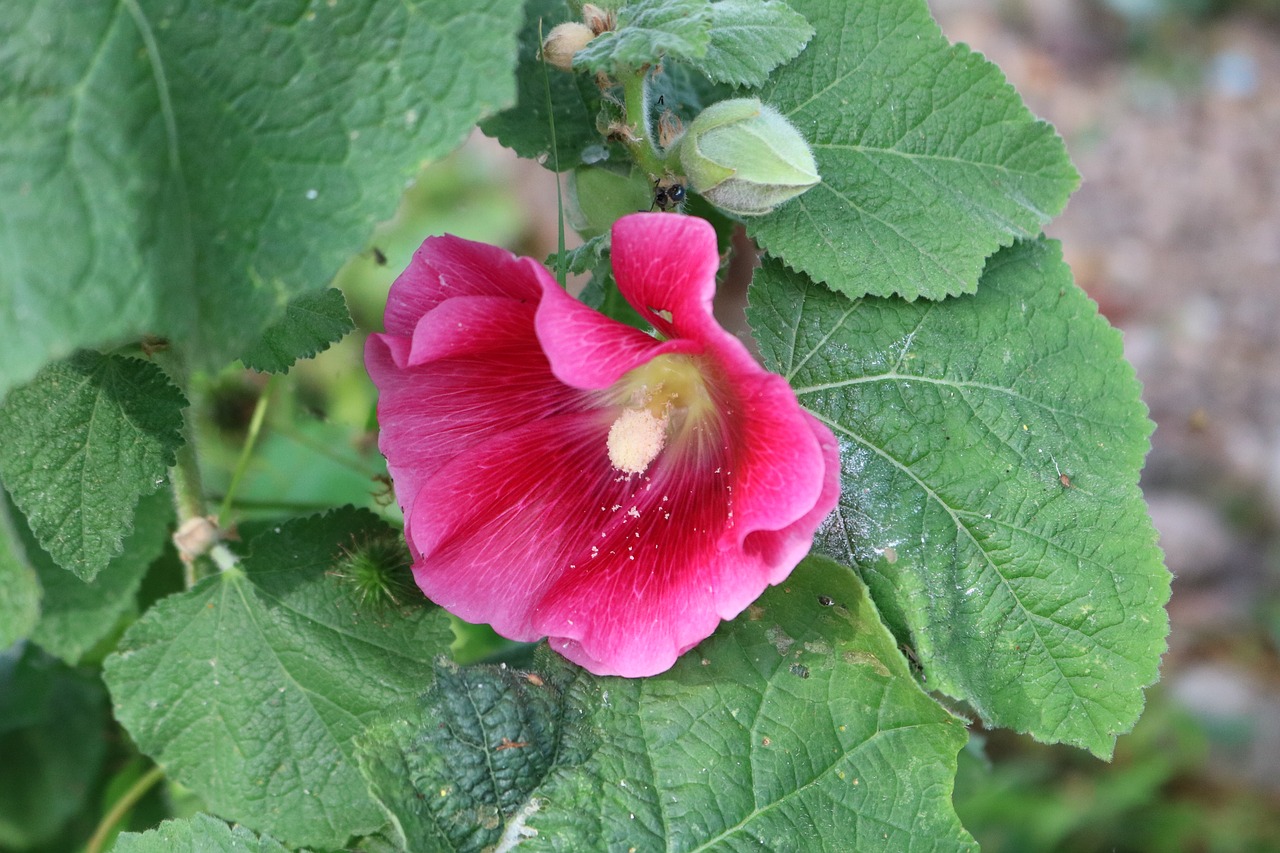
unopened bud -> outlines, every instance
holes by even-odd
[[[738,215],[759,215],[802,193],[820,181],[815,160],[806,142],[797,129],[780,113],[753,97],[717,102],[697,116],[680,142],[680,159],[686,175],[694,189],[717,207]]]
[[[680,119],[670,110],[664,110],[660,115],[657,123],[659,147],[665,152],[678,142],[684,131],[684,126]]]
[[[550,31],[543,42],[541,53],[544,60],[563,71],[572,71],[573,55],[584,47],[596,36],[589,27],[580,23],[568,22],[557,25]]]
[[[616,14],[612,11],[603,9],[593,4],[587,3],[582,6],[582,15],[584,23],[596,35],[615,29],[616,25]]]

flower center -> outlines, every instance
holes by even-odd
[[[624,375],[609,393],[613,402],[621,408],[609,431],[606,445],[612,466],[627,474],[640,474],[646,471],[667,445],[669,439],[677,439],[714,407],[697,360],[687,355],[662,355]]]
[[[628,474],[639,474],[644,472],[666,444],[667,417],[657,417],[646,408],[642,409],[625,409],[610,428],[607,440],[609,458],[614,467]]]

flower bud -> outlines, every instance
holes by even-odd
[[[613,30],[616,26],[616,15],[613,11],[604,9],[593,4],[587,3],[582,6],[582,15],[584,22],[592,31],[596,35]]]
[[[542,45],[541,53],[544,60],[563,71],[572,71],[573,55],[584,47],[596,36],[589,27],[582,23],[568,22],[556,26],[547,35]]]
[[[616,220],[627,214],[647,210],[653,206],[653,188],[646,175],[638,169],[631,169],[629,173],[623,174],[607,166],[576,167],[569,175],[565,211],[569,224],[585,239],[606,233]]]
[[[680,160],[686,175],[695,190],[719,208],[738,215],[759,215],[800,194],[820,181],[815,160],[806,142],[797,129],[780,113],[753,97],[718,102],[707,108],[695,118],[680,143]]]

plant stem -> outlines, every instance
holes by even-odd
[[[262,427],[267,409],[276,384],[276,376],[272,375],[257,401],[249,426],[247,435],[229,485],[219,507],[217,515],[218,523],[222,524],[229,515],[238,485],[247,468]]]
[[[626,121],[633,138],[625,143],[634,162],[655,178],[661,177],[666,171],[665,163],[659,155],[652,141],[648,109],[647,68],[622,75],[623,96]]]
[[[203,489],[203,481],[196,449],[194,428],[192,420],[193,407],[189,405],[182,410],[183,421],[181,432],[183,443],[176,453],[175,465],[168,471],[180,528],[188,520],[207,516],[208,511]],[[190,399],[188,374],[184,360],[178,352],[171,348],[157,353],[156,360],[165,370],[168,376],[186,397]],[[189,590],[200,579],[212,573],[209,560],[195,560],[184,564],[184,584]]]
[[[85,849],[85,853],[101,853],[112,830],[128,810],[132,808],[164,775],[162,768],[156,766],[142,776],[131,786],[102,818]]]

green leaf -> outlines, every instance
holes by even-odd
[[[937,298],[975,291],[986,257],[1019,238],[1033,238],[1063,206],[1079,179],[1053,127],[1033,117],[996,67],[963,45],[949,46],[922,0],[871,0],[850,5],[842,0],[792,0],[818,33],[798,60],[781,69],[760,92],[761,99],[783,111],[811,143],[823,182],[770,214],[748,221],[748,232],[770,253],[843,294]]]
[[[576,699],[591,709],[601,745],[584,765],[556,771],[536,795],[539,806],[524,823],[539,834],[527,844],[533,849],[728,849],[865,850],[882,849],[977,850],[949,802],[958,751],[966,741],[965,728],[919,689],[861,585],[846,568],[813,557],[741,615],[657,678],[630,680],[582,677],[571,688]]]
[[[114,853],[286,853],[286,848],[268,836],[258,836],[241,826],[232,827],[210,815],[199,813],[190,818],[167,820],[154,829],[142,833],[122,832],[113,848]]]
[[[415,706],[369,729],[359,742],[359,765],[392,822],[393,832],[402,850],[478,850],[491,849],[502,839],[510,818],[528,804],[528,797],[554,767],[576,757],[561,747],[567,716],[560,692],[543,680],[505,667],[485,666],[462,668],[441,660],[432,687]]]
[[[105,697],[99,679],[73,671],[31,645],[20,644],[0,653],[0,763],[0,850],[22,850],[50,840],[82,806],[102,765],[106,744],[102,734],[107,723]]]
[[[306,293],[294,298],[288,305],[284,317],[266,330],[259,341],[240,357],[246,367],[262,372],[284,373],[299,359],[311,358],[342,338],[354,328],[343,293],[339,290],[331,288],[315,293]]]
[[[162,552],[173,516],[172,496],[162,491],[139,500],[133,531],[125,538],[123,549],[94,580],[87,583],[56,565],[33,540],[24,543],[43,589],[43,606],[39,621],[31,635],[31,640],[69,664],[78,664],[87,652],[112,632],[123,616],[135,608],[137,592],[150,565]]]
[[[388,760],[379,777],[384,802],[402,825],[428,830],[431,815],[450,843],[433,845],[409,834],[409,849],[478,850],[497,834],[501,850],[614,850],[769,849],[778,850],[977,849],[950,806],[957,752],[966,741],[965,728],[919,689],[861,585],[848,569],[815,557],[662,675],[642,680],[591,676],[542,648],[533,676],[494,670],[462,671],[455,684],[443,679],[424,710],[382,730],[381,742],[402,744],[400,765]],[[487,821],[485,835],[461,836],[479,814]],[[451,725],[454,738],[438,728]]]
[[[342,846],[350,835],[376,831],[384,822],[354,764],[353,738],[385,708],[414,696],[431,683],[433,658],[453,640],[445,615],[420,599],[396,608],[369,592],[380,583],[397,584],[407,571],[408,554],[397,554],[402,563],[383,576],[358,555],[385,554],[390,541],[403,551],[398,534],[367,512],[345,509],[278,526],[253,539],[242,567],[226,571],[156,605],[124,635],[119,652],[106,660],[105,676],[116,704],[116,715],[144,752],[157,760],[171,777],[194,789],[214,812],[268,832],[290,845]]]
[[[514,106],[481,122],[481,130],[524,158],[542,160],[547,169],[553,169],[551,124],[554,119],[556,151],[561,171],[607,159],[611,155],[595,125],[601,105],[599,90],[589,75],[567,73],[543,64],[539,57],[541,39],[557,24],[575,18],[566,0],[526,0],[526,23],[520,34],[516,82],[516,101]],[[552,105],[550,117],[547,109],[548,85]]]
[[[691,60],[706,56],[711,39],[712,10],[710,0],[634,0],[621,8],[617,16],[617,27],[613,30],[602,33],[574,55],[574,67],[612,75],[626,73],[647,65],[656,65],[665,58]]]
[[[507,0],[353,0],[317,4],[207,3],[186,12],[166,0],[139,0],[86,6],[73,0],[35,0],[0,24],[0,192],[4,258],[0,271],[0,391],[33,375],[43,362],[80,348],[110,345],[149,333],[169,338],[196,367],[219,367],[246,350],[298,294],[318,290],[393,209],[406,180],[422,160],[442,156],[460,143],[478,119],[513,102],[512,66],[522,7]]]
[[[90,581],[122,550],[124,539],[131,529],[138,498],[155,492],[164,482],[181,444],[182,413],[187,401],[155,364],[135,359],[101,355],[86,351],[44,369],[31,383],[13,391],[0,406],[0,475],[43,549],[61,566]]]
[[[781,0],[719,0],[712,5],[710,40],[705,57],[693,61],[693,65],[713,81],[742,86],[762,86],[768,79],[770,72],[798,55],[814,34],[814,30],[802,16]]]
[[[852,303],[771,261],[760,270],[752,287],[749,317],[769,366],[789,379],[803,405],[831,428],[841,444],[843,492],[838,509],[820,533],[817,548],[857,567],[899,638],[912,643],[932,687],[969,702],[986,722],[1110,755],[1116,735],[1131,728],[1143,706],[1143,688],[1155,681],[1168,627],[1164,609],[1170,583],[1137,482],[1152,428],[1132,368],[1124,361],[1120,336],[1072,281],[1056,243],[1042,240],[1006,249],[990,260],[977,295],[936,303],[870,298]]]
[[[0,652],[30,634],[39,619],[42,590],[38,579],[18,539],[18,527],[21,522],[2,492],[0,492]]]

